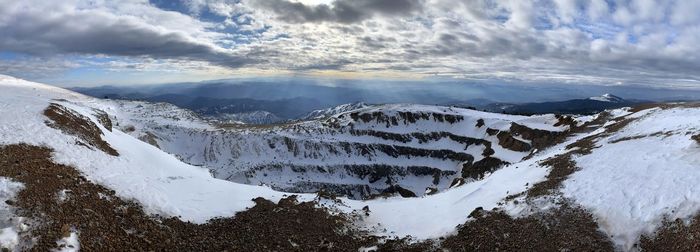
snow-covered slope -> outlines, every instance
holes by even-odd
[[[217,216],[229,216],[233,212],[240,211],[252,206],[251,198],[262,196],[277,199],[281,198],[282,194],[266,187],[238,184],[213,178],[207,169],[186,164],[171,155],[128,135],[117,128],[111,131],[107,130],[99,121],[96,116],[101,110],[111,115],[119,115],[117,103],[105,101],[77,94],[66,90],[0,75],[0,141],[0,145],[23,143],[32,145],[51,147],[54,151],[54,161],[75,167],[86,175],[88,179],[112,189],[121,197],[138,200],[148,212],[172,216],[180,216],[186,220],[201,222]],[[98,125],[103,134],[103,138],[120,156],[112,156],[100,150],[76,144],[76,137],[48,126],[43,111],[52,103],[58,104],[87,117]],[[151,104],[145,107],[138,103],[133,103],[135,111],[142,111],[150,116],[139,119],[144,121],[157,120],[164,127],[206,128],[210,126],[183,119],[193,115],[174,115],[167,109],[174,107],[162,104]]]

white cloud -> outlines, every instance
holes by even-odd
[[[45,3],[37,0],[13,1],[0,0],[0,47],[1,51],[13,51],[41,55],[110,55],[133,58],[134,62],[143,62],[145,67],[154,65],[146,59],[157,59],[159,68],[199,65],[204,69],[224,67],[295,73],[319,71],[345,73],[377,72],[429,77],[436,74],[475,79],[503,78],[527,81],[551,81],[608,84],[620,82],[653,85],[687,85],[700,78],[696,70],[700,68],[700,20],[693,10],[700,8],[700,0],[655,1],[651,0],[608,1],[604,0],[459,0],[378,0],[372,1],[324,0],[293,1],[281,0],[183,0],[183,13],[162,10],[144,0],[114,1],[52,1]],[[220,16],[224,21],[217,24],[202,18],[203,13]],[[57,33],[40,32],[40,27],[54,27]],[[95,29],[111,31],[99,34]]]
[[[606,1],[604,0],[589,0],[587,3],[587,12],[591,20],[596,21],[598,21],[605,17],[609,15],[609,7]]]
[[[570,23],[574,22],[574,17],[579,16],[578,9],[577,1],[575,0],[554,0],[555,5],[556,5],[560,20],[564,22],[565,23]]]

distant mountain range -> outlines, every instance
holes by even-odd
[[[612,94],[602,94],[604,95],[582,99],[576,99],[561,101],[517,104],[509,103],[492,103],[482,106],[474,106],[483,111],[506,113],[511,114],[524,114],[524,115],[553,113],[558,114],[593,114],[598,113],[607,109],[612,109],[630,106],[645,103],[649,103],[652,101],[638,100],[627,100]]]
[[[356,103],[352,103],[344,104],[329,108],[319,110],[315,110],[300,118],[300,120],[305,120],[320,119],[331,116],[350,111],[365,108],[370,106],[363,102],[358,102]]]
[[[147,96],[140,94],[106,94],[88,92],[84,93],[95,97],[125,100],[141,100],[151,102],[166,102],[180,107],[189,109],[205,117],[223,121],[234,120],[252,124],[259,124],[276,123],[281,121],[303,117],[311,111],[325,108],[323,104],[317,100],[308,98],[295,98],[275,100],[263,100],[243,98],[236,98],[232,99],[205,97],[193,97],[188,95],[178,94],[167,94],[152,96]]]
[[[235,124],[239,123],[252,124],[273,124],[281,122],[286,120],[279,117],[272,113],[265,111],[251,111],[253,112],[234,113],[228,114],[224,113],[211,116],[205,116],[206,119],[213,121],[217,121],[224,124]]]
[[[78,88],[72,90],[95,97],[104,98],[170,103],[180,107],[189,109],[207,118],[224,122],[236,121],[251,124],[271,124],[294,120],[306,120],[329,116],[354,109],[365,107],[369,104],[396,103],[405,100],[419,99],[408,103],[428,104],[469,108],[491,112],[528,115],[553,113],[562,114],[593,114],[608,109],[612,109],[651,102],[644,100],[625,99],[609,93],[594,97],[556,101],[523,103],[501,102],[482,98],[458,100],[437,96],[415,94],[413,95],[404,94],[397,97],[388,97],[384,100],[375,94],[357,89],[342,87],[323,87],[308,85],[302,85],[294,90],[287,90],[285,85],[272,86],[268,84],[230,85],[216,83],[196,85],[174,84],[168,86],[145,87],[140,89],[130,87],[112,87]],[[315,97],[308,93],[315,90],[320,91]],[[294,94],[300,95],[294,98]]]

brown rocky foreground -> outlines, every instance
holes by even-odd
[[[254,200],[257,204],[249,210],[237,213],[234,217],[214,219],[205,224],[195,224],[181,221],[176,218],[166,218],[147,215],[138,204],[118,198],[113,191],[90,182],[72,167],[56,164],[51,161],[51,149],[21,144],[0,147],[0,175],[24,183],[25,187],[11,203],[16,209],[17,215],[31,218],[32,226],[23,243],[27,250],[46,251],[56,247],[56,241],[74,231],[78,232],[82,251],[117,251],[130,250],[163,251],[356,251],[362,247],[369,247],[379,243],[379,239],[353,228],[351,216],[333,215],[313,202],[299,203],[291,196],[276,203],[260,198]],[[476,219],[459,226],[457,234],[442,240],[411,244],[404,240],[389,240],[378,247],[382,251],[408,250],[423,251],[438,251],[444,249],[453,251],[494,250],[510,250],[520,248],[538,248],[542,250],[578,249],[589,250],[610,250],[611,246],[606,237],[597,231],[597,226],[589,214],[580,209],[564,208],[553,212],[521,218],[513,218],[501,212],[477,211],[471,215]],[[61,191],[68,192],[62,201],[58,196]]]
[[[16,209],[16,215],[31,218],[30,235],[25,236],[22,250],[47,251],[57,246],[56,241],[74,231],[79,233],[81,251],[122,251],[127,250],[152,251],[354,251],[363,246],[370,244],[372,240],[352,228],[345,217],[330,214],[313,203],[297,203],[294,197],[283,199],[278,204],[262,199],[254,199],[257,205],[230,218],[215,219],[200,225],[180,221],[179,219],[148,216],[138,204],[118,198],[113,191],[90,182],[72,167],[52,163],[50,149],[20,144],[0,147],[0,175],[23,183],[25,187],[11,203]],[[68,195],[61,201],[58,196],[62,190]]]

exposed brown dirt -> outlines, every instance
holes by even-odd
[[[500,130],[489,128],[487,128],[486,131],[487,134],[491,136],[496,135],[499,131]]]
[[[593,120],[585,123],[581,126],[577,128],[580,130],[586,130],[586,128],[595,126],[602,125],[610,119],[611,115],[609,112],[604,111],[600,113],[599,113],[597,117]]]
[[[176,219],[169,219],[162,223],[173,229],[176,239],[186,241],[174,247],[181,251],[198,251],[202,250],[217,251],[356,251],[361,247],[369,245],[373,242],[361,237],[348,224],[348,220],[341,216],[330,215],[325,209],[318,208],[314,202],[297,203],[295,197],[291,197],[282,200],[277,204],[261,198],[254,199],[256,206],[246,211],[238,213],[234,218],[221,218],[210,220],[208,224],[200,225],[182,222]]]
[[[486,173],[493,172],[508,163],[501,160],[497,158],[489,157],[487,156],[479,161],[472,163],[468,163],[463,165],[461,173],[463,178],[469,178],[477,180],[483,179]]]
[[[400,196],[404,198],[418,197],[417,196],[413,191],[400,187],[402,186],[396,185],[392,185],[382,191],[381,193],[369,195],[367,198],[368,199],[388,198],[389,197]]]
[[[48,108],[44,110],[44,115],[50,119],[46,121],[46,124],[51,127],[62,131],[66,134],[72,135],[77,137],[83,141],[80,145],[93,147],[103,151],[110,155],[119,156],[119,153],[115,150],[106,142],[102,138],[103,133],[96,124],[86,117],[74,111],[56,103],[51,103]]]
[[[563,132],[559,132],[536,129],[531,128],[515,123],[511,123],[510,132],[514,135],[519,136],[532,142],[532,147],[536,148],[541,149],[554,145],[563,141],[566,137],[570,135],[571,130]]]
[[[700,251],[700,215],[697,215],[690,223],[688,226],[684,221],[677,219],[672,221],[670,220],[665,220],[661,228],[660,228],[652,235],[643,235],[640,239],[640,246],[642,251]]]
[[[510,132],[504,131],[500,131],[497,135],[499,142],[498,144],[504,148],[507,149],[519,152],[523,152],[528,151],[532,148],[528,143],[521,141],[513,137],[513,136]]]
[[[479,128],[485,125],[485,124],[484,120],[480,118],[481,119],[478,119],[476,124],[475,127]]]
[[[565,115],[555,115],[555,116],[557,119],[557,123],[554,124],[555,127],[567,125],[570,126],[570,129],[575,128],[577,123],[575,119],[573,117]]]
[[[452,251],[613,251],[613,245],[606,235],[598,230],[598,226],[591,214],[582,209],[564,205],[557,209],[520,218],[514,218],[501,211],[484,212],[473,220],[459,226],[457,234],[445,239],[441,246]]]
[[[566,149],[572,150],[569,153],[583,155],[590,154],[590,153],[593,149],[598,147],[594,144],[598,139],[607,134],[597,134],[589,136],[588,136],[566,146]]]
[[[151,145],[155,147],[160,148],[157,141],[158,137],[152,133],[151,132],[147,132],[140,136],[139,139],[140,140]]]
[[[316,207],[315,203],[297,203],[294,197],[281,200],[279,204],[258,198],[253,208],[236,214],[234,218],[220,218],[201,225],[183,222],[175,218],[166,219],[146,215],[138,204],[120,199],[113,191],[90,182],[72,167],[52,163],[50,149],[21,144],[0,147],[0,176],[11,178],[24,184],[25,188],[19,192],[13,206],[17,207],[17,215],[28,217],[38,223],[29,230],[36,240],[35,245],[21,250],[46,251],[56,247],[56,242],[71,230],[78,231],[82,251],[123,251],[128,250],[151,251],[354,251],[370,242],[372,238],[361,238],[360,234],[350,226],[346,216],[330,215],[326,210]],[[57,195],[65,189],[68,193],[67,199],[59,202]]]
[[[101,110],[97,110],[96,108],[95,113],[95,115],[98,120],[103,127],[105,127],[107,130],[112,131],[113,126],[112,122],[107,113]]]
[[[573,174],[578,168],[576,167],[575,162],[571,160],[571,154],[562,154],[546,160],[541,164],[552,167],[550,173],[547,175],[545,180],[535,184],[527,191],[527,198],[533,198],[551,194],[560,187],[562,182],[567,179],[569,175]]]

